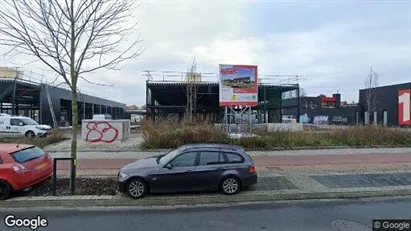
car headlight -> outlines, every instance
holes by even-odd
[[[128,175],[122,172],[119,172],[118,176],[120,179],[128,177]]]

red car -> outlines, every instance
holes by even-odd
[[[19,191],[30,188],[32,186],[45,180],[51,176],[53,169],[53,162],[52,157],[38,147],[32,145],[14,144],[0,144],[0,200],[8,199],[13,191]]]

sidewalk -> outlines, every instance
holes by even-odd
[[[325,165],[338,165],[373,164],[404,164],[411,163],[411,153],[404,153],[400,154],[356,154],[334,155],[315,155],[293,156],[253,156],[254,163],[257,167],[268,168],[272,168],[288,166],[302,166]],[[134,161],[139,158],[79,158],[77,162],[78,166],[78,169],[85,169],[89,170],[94,169],[119,169],[125,165]],[[56,167],[61,170],[69,169],[70,165],[69,161],[59,161]],[[153,153],[149,154],[153,156]],[[57,157],[55,154],[53,157]]]
[[[298,150],[267,151],[249,151],[248,153],[252,156],[301,156],[324,155],[345,155],[368,154],[411,154],[411,148],[345,148],[343,149],[320,149]],[[137,159],[155,155],[163,154],[167,152],[167,150],[134,151],[124,151],[120,150],[114,151],[111,150],[107,151],[78,151],[77,155],[78,159]],[[47,151],[54,157],[70,157],[70,152],[65,150],[61,150],[59,151]]]
[[[233,196],[227,196],[217,193],[166,194],[156,195],[150,195],[145,198],[137,200],[133,200],[122,194],[101,196],[87,195],[67,196],[19,197],[10,199],[0,203],[0,210],[9,209],[22,208],[27,209],[31,207],[35,209],[55,207],[104,207],[111,206],[116,207],[125,206],[129,207],[142,206],[196,205],[220,203],[253,202],[288,200],[346,198],[377,197],[386,196],[390,197],[411,195],[411,171],[405,171],[401,172],[390,172],[382,173],[378,172],[368,173],[360,173],[354,172],[341,174],[337,173],[317,174],[264,174],[259,178],[258,183],[247,190]]]

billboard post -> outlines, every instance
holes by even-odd
[[[225,125],[227,133],[231,133],[231,116],[234,116],[233,121],[238,124],[238,116],[240,120],[240,124],[249,125],[249,131],[252,131],[252,106],[258,106],[258,69],[256,65],[233,65],[219,64],[219,103],[220,107],[225,107]],[[248,112],[248,119],[243,120],[243,116],[244,112]],[[239,133],[242,129],[238,126]],[[235,110],[239,108],[241,110]]]

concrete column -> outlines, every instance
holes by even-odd
[[[83,102],[83,119],[86,119],[86,104],[87,103]]]
[[[379,112],[375,111],[373,113],[373,123],[376,127],[378,124],[378,113]]]
[[[384,110],[383,115],[383,126],[387,126],[388,118],[387,112],[388,111]]]
[[[364,114],[364,124],[367,125],[369,124],[369,114],[370,113],[366,112]]]

